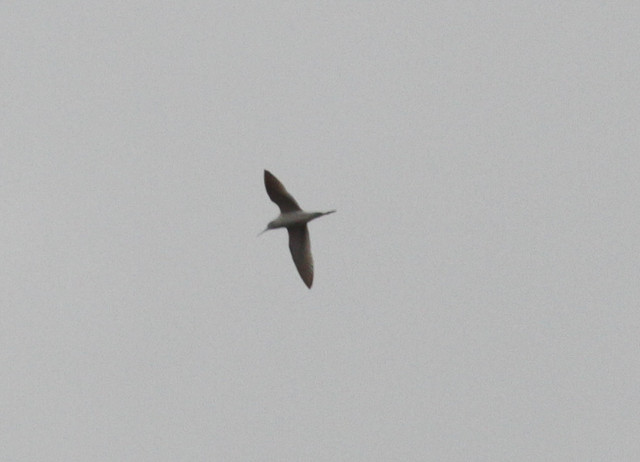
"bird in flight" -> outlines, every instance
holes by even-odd
[[[281,213],[277,218],[268,223],[267,227],[260,234],[272,229],[286,227],[289,235],[289,246],[293,260],[302,279],[308,288],[312,286],[314,271],[307,223],[312,220],[324,215],[334,213],[335,210],[324,212],[306,212],[302,210],[296,201],[277,178],[270,171],[264,170],[264,180],[267,193],[270,198],[279,208]]]

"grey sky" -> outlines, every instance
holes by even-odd
[[[640,4],[636,2],[156,2],[135,0],[123,2],[4,2],[0,8],[0,370],[0,459],[10,461],[285,461],[529,461],[640,460],[640,246],[638,208],[640,168]],[[316,269],[313,289],[308,291],[297,274],[282,230],[255,237],[278,212],[265,193],[261,175],[265,167],[276,175],[306,210],[338,209],[338,213],[309,224]]]

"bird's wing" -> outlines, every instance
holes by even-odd
[[[290,194],[278,179],[266,169],[264,172],[264,179],[266,190],[270,198],[280,209],[281,213],[286,213],[302,210],[294,198]]]
[[[314,272],[313,267],[313,260],[311,252],[310,242],[308,229],[306,225],[300,226],[292,226],[287,228],[289,235],[289,247],[296,267],[302,279],[309,289],[312,285]]]

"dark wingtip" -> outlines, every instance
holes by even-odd
[[[269,171],[265,169],[264,170],[264,178],[265,184],[269,181],[274,181],[272,180],[277,178]]]

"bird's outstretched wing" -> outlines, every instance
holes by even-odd
[[[277,178],[266,169],[264,172],[264,180],[267,193],[272,201],[280,208],[281,213],[286,213],[302,210],[296,201]]]
[[[293,260],[302,279],[309,289],[311,288],[314,274],[313,264],[313,260],[311,252],[310,242],[308,229],[306,225],[300,226],[292,226],[287,228],[289,236],[289,246]]]

